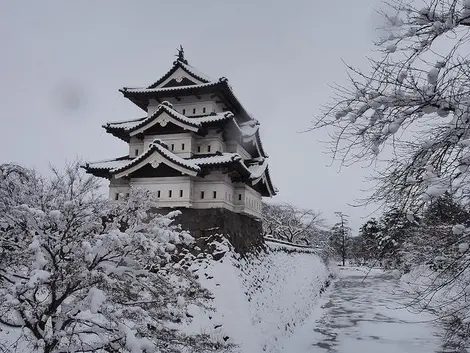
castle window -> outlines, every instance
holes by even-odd
[[[183,197],[183,190],[180,190],[179,195],[181,197]]]
[[[207,148],[207,152],[210,152],[211,150],[211,145],[208,145]]]
[[[206,113],[206,107],[203,107],[203,113]]]
[[[161,196],[161,192],[159,189],[157,192],[157,197],[160,198]]]
[[[168,197],[171,198],[172,196],[172,190],[169,190],[168,193]]]
[[[196,108],[193,108],[193,114],[196,114]]]
[[[197,152],[201,152],[201,146],[197,146]]]
[[[181,150],[184,150],[185,149],[185,145],[186,144],[182,143],[181,148]]]
[[[171,144],[171,150],[174,151],[174,144]]]
[[[201,191],[201,199],[204,199],[204,191]]]
[[[184,108],[182,111],[183,116],[186,112],[186,110]]]
[[[242,199],[242,194],[238,194],[238,200],[241,201]]]
[[[115,196],[115,200],[119,200],[119,193],[116,193]]]
[[[213,191],[213,198],[216,199],[217,197],[217,192],[215,191]]]
[[[139,149],[135,149],[135,156],[138,156],[139,152]]]

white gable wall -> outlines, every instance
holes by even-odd
[[[194,82],[197,84],[202,84],[203,82],[199,80],[198,80],[186,73],[183,69],[179,68],[173,73],[173,74],[159,85],[158,88],[165,86],[167,83],[174,79],[179,80],[177,79],[185,77],[187,78],[193,82]]]
[[[144,188],[152,191],[156,193],[160,207],[191,207],[192,205],[191,199],[192,189],[192,181],[190,176],[182,176],[180,177],[167,177],[145,178],[132,178],[129,184],[133,187]]]

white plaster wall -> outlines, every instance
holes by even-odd
[[[150,190],[156,193],[161,207],[191,207],[192,181],[189,176],[184,176],[180,177],[171,177],[149,178],[132,178],[130,182],[131,187],[146,188],[144,189]],[[182,196],[179,195],[182,190]],[[171,197],[169,192],[171,189]]]
[[[217,106],[214,102],[210,101],[199,101],[195,102],[179,103],[174,105],[174,109],[180,113],[188,117],[204,115],[208,115],[213,112],[217,112],[219,111]]]
[[[121,200],[126,197],[126,196],[130,191],[129,181],[124,179],[113,179],[110,181],[109,188],[109,198],[112,200]]]
[[[258,192],[254,190],[250,187],[242,183],[237,183],[234,188],[234,198],[233,196],[234,204],[234,211],[241,213],[247,213],[256,216],[257,218],[261,218],[262,197]],[[239,195],[241,195],[241,200],[239,200]]]
[[[226,152],[226,146],[224,141],[222,137],[222,133],[217,133],[215,129],[210,129],[207,135],[203,137],[195,135],[194,138],[194,146],[192,151],[195,155],[202,154],[212,154],[218,151],[221,152]],[[208,150],[208,146],[210,146],[210,153]]]
[[[137,156],[138,155],[139,155],[144,151],[144,147],[145,148],[148,148],[148,144],[147,147],[144,146],[144,141],[141,140],[135,137],[131,137],[129,144],[129,157],[136,157],[136,149],[138,152]]]
[[[143,143],[143,147],[145,150],[149,148],[150,143],[157,139],[161,140],[168,145],[169,150],[182,158],[189,158],[192,156],[193,144],[193,137],[191,133],[182,133],[178,134],[152,135],[145,136]],[[173,144],[173,150],[171,149]],[[184,150],[183,147],[183,143],[184,145]]]
[[[204,178],[185,176],[177,177],[133,178],[129,181],[123,178],[111,180],[109,188],[109,196],[111,200],[116,200],[116,195],[119,195],[118,199],[124,199],[132,187],[144,188],[156,193],[161,207],[191,207],[200,209],[211,208],[224,208],[234,212],[249,214],[261,219],[261,195],[250,187],[242,183],[233,184],[228,176],[219,171],[214,171]],[[201,191],[204,191],[204,198],[201,197]],[[182,190],[182,196],[179,195]],[[241,194],[241,200],[238,198]],[[171,189],[171,197],[169,192]]]
[[[261,216],[262,204],[262,199],[261,194],[260,194],[249,186],[245,186],[245,212]]]
[[[227,175],[216,171],[208,175],[204,178],[195,178],[194,183],[194,191],[193,200],[194,208],[208,208],[221,207],[233,211],[233,185]],[[202,198],[202,192],[204,192],[204,198]],[[214,192],[216,193],[214,197]]]
[[[204,115],[208,115],[213,112],[217,113],[223,111],[222,109],[223,105],[215,103],[208,95],[202,95],[199,99],[195,96],[182,96],[178,101],[174,97],[164,98],[160,100],[161,102],[166,101],[170,102],[175,110],[187,117]],[[151,116],[156,110],[158,108],[159,102],[153,99],[149,99],[149,104],[147,110],[148,116]]]
[[[226,144],[227,152],[238,153],[244,159],[251,159],[252,157],[241,145],[234,141],[232,141]]]

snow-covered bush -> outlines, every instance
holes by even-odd
[[[13,165],[1,165],[0,170],[0,299],[0,336],[16,332],[20,339],[14,345],[6,347],[12,351],[63,352],[85,352],[98,351],[121,352],[183,352],[212,351],[218,348],[203,335],[187,336],[178,331],[178,323],[187,319],[186,308],[189,304],[203,305],[209,293],[201,288],[195,278],[186,269],[192,256],[186,248],[194,241],[189,234],[172,225],[173,213],[166,216],[151,214],[150,210],[155,205],[152,193],[134,189],[125,202],[113,203],[99,196],[97,179],[83,176],[77,165],[70,166],[62,173],[55,171],[53,177],[48,179],[39,176],[32,171]]]

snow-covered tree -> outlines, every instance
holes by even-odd
[[[470,44],[470,0],[441,0],[405,1],[393,0],[384,5],[382,14],[386,22],[382,29],[383,37],[377,43],[378,53],[370,59],[370,70],[365,71],[349,66],[349,85],[339,86],[336,98],[315,121],[314,128],[326,128],[330,130],[333,156],[344,164],[365,160],[378,167],[376,187],[370,201],[384,203],[385,207],[406,215],[406,219],[415,226],[412,230],[394,229],[392,236],[381,244],[391,245],[395,255],[406,262],[410,258],[414,267],[422,263],[436,263],[435,270],[427,290],[418,292],[418,301],[423,300],[428,292],[430,298],[443,289],[453,293],[458,310],[448,301],[442,301],[443,317],[456,312],[463,314],[457,316],[462,324],[458,331],[466,341],[468,337],[470,317],[465,297],[470,278],[468,271],[468,236],[470,232],[464,224],[435,224],[431,227],[421,224],[417,216],[447,192],[465,202],[469,202],[470,150],[470,60],[468,56]],[[454,245],[447,244],[447,234],[459,237]]]
[[[349,85],[338,87],[338,94],[333,102],[315,122],[314,128],[329,127],[333,135],[332,146],[333,155],[345,164],[363,159],[380,160],[381,152],[388,163],[378,176],[379,184],[372,197],[373,201],[386,201],[387,205],[405,207],[411,212],[418,209],[426,202],[443,194],[446,190],[467,192],[470,160],[470,60],[468,56],[470,29],[470,0],[427,0],[411,2],[396,1],[385,5],[383,16],[387,23],[383,29],[384,37],[378,41],[379,56],[370,59],[371,70],[366,72],[349,66]]]
[[[288,241],[294,243],[304,244],[318,246],[322,246],[327,238],[327,233],[318,228],[322,223],[321,214],[310,209],[303,209],[288,203],[279,204],[263,203],[263,229],[264,235],[268,235],[278,239]]]
[[[186,336],[168,323],[176,324],[186,319],[185,307],[192,303],[201,305],[209,295],[184,268],[192,257],[187,248],[194,241],[189,234],[172,225],[173,214],[164,216],[151,213],[154,202],[152,193],[135,189],[125,202],[113,203],[102,198],[99,193],[97,180],[83,175],[77,165],[67,167],[64,173],[55,172],[52,178],[46,179],[29,170],[13,165],[1,165],[0,170],[0,299],[0,329],[19,332],[18,347],[9,347],[10,351],[25,351],[25,343],[34,351],[47,353],[58,352],[184,352],[212,351],[217,347],[204,336]]]

